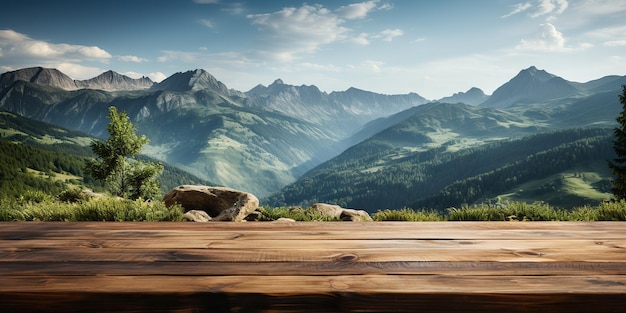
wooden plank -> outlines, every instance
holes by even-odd
[[[479,311],[518,312],[539,311],[562,312],[578,311],[611,312],[621,311],[626,303],[626,223],[515,222],[351,223],[122,223],[28,223],[0,223],[0,312],[29,311],[100,312],[120,311],[149,312],[159,311],[264,312],[441,312]]]
[[[141,238],[149,236],[154,238],[169,237],[192,237],[200,235],[208,239],[244,239],[248,240],[274,238],[288,238],[306,240],[331,239],[435,239],[439,240],[464,239],[473,240],[500,238],[507,239],[542,240],[548,237],[554,238],[591,239],[626,239],[626,224],[617,222],[599,222],[593,223],[571,222],[384,222],[362,223],[335,222],[329,223],[314,222],[282,223],[259,222],[239,223],[216,222],[212,223],[182,223],[84,222],[69,223],[59,222],[1,222],[0,227],[0,239],[7,239],[64,238],[69,239],[74,237],[89,238]]]
[[[545,293],[558,294],[564,293],[579,294],[626,294],[626,277],[622,275],[550,276],[495,276],[435,275],[387,275],[297,276],[136,276],[97,276],[54,276],[50,277],[14,276],[4,276],[0,281],[0,293],[16,292],[43,293],[65,293],[78,291],[100,293],[114,292],[119,293],[192,293],[196,292],[277,294],[314,294],[334,292],[416,294],[430,293],[499,294],[541,294]]]
[[[82,276],[97,275],[120,276],[246,276],[290,276],[369,275],[442,275],[497,276],[551,276],[626,275],[626,263],[622,262],[427,262],[271,262],[260,263],[210,262],[129,262],[103,261],[82,262],[74,261],[44,262],[23,262],[3,262],[0,267],[0,276]]]
[[[276,250],[285,249],[291,250],[376,249],[405,249],[409,251],[419,249],[453,249],[457,250],[468,249],[475,251],[487,249],[538,251],[549,249],[577,249],[586,250],[592,253],[616,249],[622,251],[626,248],[626,239],[615,240],[559,239],[530,240],[504,239],[495,238],[490,240],[483,239],[479,240],[418,240],[412,239],[406,240],[392,239],[386,240],[372,239],[366,240],[360,239],[348,240],[338,239],[334,240],[324,239],[306,241],[306,245],[299,239],[225,240],[206,239],[201,236],[190,238],[156,238],[148,237],[136,239],[109,239],[105,238],[95,239],[76,238],[63,240],[51,239],[0,240],[0,249],[25,249],[42,247],[53,248],[68,248],[83,249],[87,248],[154,249],[245,249],[257,250],[269,247]]]
[[[535,249],[498,248],[482,249],[474,249],[462,246],[453,249],[447,248],[410,249],[405,248],[369,249],[275,249],[270,246],[266,248],[251,249],[126,249],[108,248],[104,249],[42,248],[20,248],[0,250],[0,262],[11,261],[20,261],[24,262],[43,261],[58,262],[71,260],[78,261],[128,261],[157,262],[171,261],[188,262],[301,262],[305,261],[324,262],[398,262],[402,261],[481,262],[624,262],[626,258],[623,249],[600,247],[587,252],[576,247],[559,247]]]
[[[0,294],[0,311],[5,312],[79,312],[209,312],[215,313],[226,312],[324,312],[328,313],[341,312],[387,312],[391,313],[438,312],[446,313],[455,312],[549,312],[553,313],[584,312],[622,312],[625,304],[623,295],[615,294],[476,294],[452,293],[438,294],[376,293],[371,294],[338,292],[311,295],[289,294],[237,294],[209,292],[187,293],[95,293],[86,292],[42,294],[38,293],[21,292],[15,293]]]

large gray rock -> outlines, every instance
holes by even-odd
[[[343,221],[353,221],[357,222],[366,221],[373,221],[367,212],[362,210],[346,209],[341,207],[337,205],[333,205],[322,203],[316,203],[312,205],[311,209],[329,217],[339,219]]]
[[[200,210],[205,212],[210,216],[212,221],[244,221],[244,219],[258,208],[259,204],[258,198],[252,194],[225,187],[217,187],[197,185],[185,185],[174,188],[166,194],[163,200],[167,207],[175,204],[179,204],[184,208],[185,212],[192,210]]]
[[[207,222],[213,219],[204,211],[198,210],[191,210],[186,212],[185,212],[183,216],[186,221],[197,222]]]

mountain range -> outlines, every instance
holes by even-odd
[[[56,69],[30,68],[5,73],[0,76],[0,109],[99,137],[106,137],[106,111],[111,104],[127,112],[140,133],[147,135],[152,142],[144,151],[147,155],[166,162],[218,184],[253,192],[273,205],[307,204],[316,201],[335,202],[343,205],[374,210],[382,206],[368,206],[368,201],[351,202],[350,198],[368,199],[363,194],[376,194],[375,190],[352,188],[355,194],[350,197],[319,193],[305,186],[327,186],[339,190],[355,182],[391,176],[403,177],[401,161],[421,159],[445,158],[458,159],[482,149],[497,149],[492,145],[544,134],[550,134],[582,128],[611,129],[620,110],[618,96],[626,76],[607,76],[584,83],[572,82],[534,67],[529,67],[498,88],[489,96],[477,87],[432,102],[414,93],[399,95],[384,95],[355,88],[327,93],[312,85],[293,86],[278,79],[268,86],[259,85],[246,92],[231,89],[202,69],[177,73],[156,84],[147,78],[135,79],[110,71],[89,80],[73,80]],[[406,194],[389,203],[393,208],[416,204],[440,190],[432,190],[428,193]],[[491,172],[547,150],[524,150],[491,167],[479,166]],[[577,140],[563,141],[544,139],[557,146],[588,140],[596,148],[601,134],[581,131]],[[437,186],[441,191],[455,182],[470,179],[484,172],[455,176],[457,171],[448,171],[448,182]],[[486,192],[466,202],[483,200],[500,195]],[[595,183],[609,181],[611,175],[603,171]],[[519,184],[547,179],[536,176]],[[606,190],[592,188],[606,198]],[[348,164],[339,170],[333,162]],[[562,172],[581,166],[575,163]],[[582,198],[581,203],[599,198]],[[328,168],[336,169],[329,177]],[[603,149],[603,158],[610,157]],[[343,187],[331,186],[339,182]]]

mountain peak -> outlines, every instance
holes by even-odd
[[[0,89],[8,86],[14,82],[19,80],[41,85],[51,86],[68,90],[73,90],[78,89],[75,81],[57,69],[38,67],[34,67],[30,68],[26,68],[4,73],[0,77]]]
[[[143,77],[138,79],[134,79],[111,70],[109,70],[91,79],[80,81],[76,81],[76,85],[81,88],[98,89],[109,91],[149,89],[154,84],[153,81],[146,77]]]
[[[556,77],[558,76],[549,73],[544,70],[540,70],[535,67],[536,66],[532,66],[528,68],[521,71],[520,72],[516,77],[521,77],[528,76],[539,80],[544,82]]]
[[[153,86],[151,89],[181,92],[207,90],[226,96],[230,96],[234,95],[239,96],[243,96],[243,93],[237,91],[228,89],[226,85],[219,81],[212,75],[203,69],[196,69],[188,71],[175,73],[161,82]]]
[[[279,78],[280,79],[276,79],[271,85],[284,85],[284,84],[283,80]]]
[[[473,87],[465,92],[459,92],[455,93],[451,96],[442,98],[436,101],[446,103],[464,103],[470,105],[478,105],[484,102],[489,96],[485,95],[481,88]]]
[[[539,70],[534,65],[521,71],[514,77],[506,83],[495,90],[491,97],[481,104],[481,106],[490,107],[505,108],[520,103],[528,103],[566,97],[574,95],[581,91],[573,84],[560,77],[549,73],[544,70]]]

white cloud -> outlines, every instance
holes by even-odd
[[[147,75],[152,81],[156,82],[160,82],[165,79],[167,78],[167,76],[161,72],[154,72]]]
[[[326,65],[307,62],[304,62],[299,64],[300,67],[307,70],[321,71],[328,72],[341,72],[342,68],[338,66],[331,64]]]
[[[347,19],[361,19],[367,16],[371,11],[375,9],[378,2],[378,0],[368,1],[359,3],[355,3],[343,6],[334,11],[340,16]]]
[[[557,4],[557,9],[556,13],[558,14],[562,14],[569,6],[569,4],[567,0],[557,0],[555,1]]]
[[[350,41],[356,44],[361,45],[369,45],[370,43],[368,39],[369,35],[366,33],[362,33],[357,36],[357,37],[350,39]]]
[[[375,38],[379,38],[383,40],[383,41],[390,42],[394,39],[392,38],[398,37],[403,35],[403,31],[399,29],[388,29],[383,31],[372,37]]]
[[[382,71],[382,67],[384,64],[384,62],[369,60],[365,60],[367,61],[362,62],[361,66],[367,70],[374,73],[379,73]]]
[[[201,19],[199,22],[206,27],[211,29],[215,29],[215,27],[212,22],[211,20],[205,19]]]
[[[220,2],[219,0],[193,0],[193,2],[200,4],[216,4]]]
[[[549,23],[540,24],[541,30],[534,38],[530,39],[522,39],[515,49],[524,50],[554,51],[565,50],[565,39],[562,33],[557,30],[555,26]]]
[[[42,66],[46,67],[55,68],[59,70],[74,79],[89,79],[97,76],[105,71],[101,68],[85,66],[79,64],[69,63],[61,63],[57,64],[47,64]]]
[[[245,9],[245,7],[240,3],[233,3],[228,7],[222,8],[222,11],[229,13],[227,14],[236,15],[240,15],[244,13]]]
[[[626,46],[626,39],[624,40],[620,40],[608,41],[604,42],[604,45],[608,47],[615,47]]]
[[[314,53],[321,45],[326,45],[345,38],[348,29],[342,26],[343,21],[338,16],[327,9],[319,5],[312,6],[305,4],[298,8],[288,7],[272,13],[248,15],[247,17],[252,21],[252,24],[257,26],[262,33],[265,40],[269,45],[260,53],[282,61],[291,61],[296,58],[296,54],[303,53]]]
[[[519,3],[515,5],[512,11],[500,17],[502,18],[506,18],[511,16],[525,11],[531,8],[532,6],[533,5],[527,2],[525,3]]]
[[[569,4],[567,0],[538,0],[538,4],[534,10],[530,15],[532,18],[537,17],[549,14],[560,14],[564,12],[568,8]]]
[[[149,61],[147,59],[131,55],[127,55],[123,56],[117,56],[118,60],[126,62],[131,62],[138,63],[145,62]]]
[[[57,44],[31,38],[23,34],[10,30],[0,30],[0,48],[3,52],[2,58],[23,59],[32,59],[41,63],[52,60],[78,62],[85,60],[94,60],[106,63],[113,57],[108,52],[96,46],[89,46],[66,44]]]
[[[586,14],[607,16],[619,13],[626,11],[626,1],[604,0],[585,0],[575,4],[575,8],[582,12]]]
[[[380,0],[371,0],[342,6],[334,10],[330,10],[319,4],[314,5],[304,4],[299,7],[286,7],[278,11],[268,13],[246,15],[253,25],[257,27],[261,35],[259,36],[260,46],[255,51],[261,58],[284,62],[292,62],[297,59],[303,54],[311,54],[316,52],[326,45],[338,42],[347,42],[359,45],[369,45],[372,39],[378,39],[390,42],[396,37],[404,35],[401,29],[390,29],[374,34],[356,31],[346,26],[353,20],[366,18],[374,10],[387,10],[392,7],[387,3],[380,4]]]

